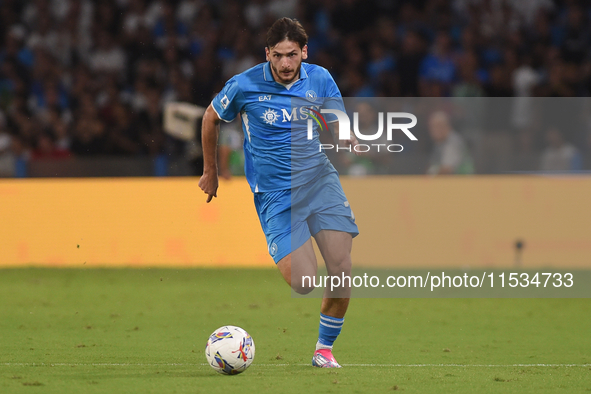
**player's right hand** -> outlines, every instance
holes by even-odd
[[[347,146],[351,146],[352,150],[353,149],[356,156],[361,156],[362,152],[361,152],[354,148],[359,145],[359,141],[357,139],[355,135],[351,130],[350,132],[350,136],[351,136],[349,140],[345,140],[346,147]]]
[[[206,202],[209,203],[213,197],[217,197],[218,182],[218,178],[217,173],[213,175],[205,171],[198,183],[200,188],[202,189],[204,193],[208,195]]]

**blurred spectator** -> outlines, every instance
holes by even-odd
[[[470,174],[474,172],[472,162],[466,144],[463,139],[452,127],[450,123],[449,117],[445,112],[439,111],[431,115],[429,121],[429,132],[434,144],[429,167],[427,173],[433,175],[456,174]]]
[[[505,65],[497,64],[492,66],[490,70],[490,78],[488,83],[484,87],[485,92],[486,96],[491,97],[513,97],[513,89],[511,83],[510,75],[509,71]]]
[[[194,20],[196,16],[201,9],[204,4],[205,0],[181,0],[178,5],[176,13],[176,18],[182,23],[186,26],[189,26]]]
[[[14,157],[11,149],[12,147],[12,139],[10,135],[6,132],[6,123],[4,115],[1,111],[0,113],[0,177],[10,177],[14,175],[15,169]]]
[[[56,146],[54,142],[53,136],[47,133],[43,133],[38,136],[37,142],[37,147],[33,150],[31,158],[33,160],[37,160],[41,159],[45,160],[50,159],[61,159],[69,157],[70,154],[69,151],[61,149]]]
[[[343,88],[345,92],[345,95],[353,97],[376,97],[376,91],[371,85],[368,81],[363,72],[355,68],[351,67],[352,68],[348,68],[343,78]]]
[[[521,63],[519,67],[515,69],[512,75],[512,83],[513,89],[516,94],[513,111],[513,125],[516,129],[521,130],[526,128],[532,125],[534,115],[532,111],[533,100],[530,98],[533,94],[533,88],[540,82],[541,78],[540,74],[533,68],[531,56],[525,54],[521,59]]]
[[[476,53],[472,52],[466,52],[461,58],[459,69],[460,82],[455,85],[452,90],[452,96],[457,97],[481,97],[485,95],[485,93],[478,75],[478,59]]]
[[[223,75],[225,79],[229,79],[235,75],[248,69],[259,63],[261,59],[253,56],[250,49],[251,39],[249,35],[243,33],[237,40],[233,48],[233,52],[232,57],[223,64]]]
[[[425,55],[424,42],[419,33],[415,31],[409,30],[404,36],[402,43],[402,48],[398,64],[398,72],[399,94],[404,97],[415,97],[419,96],[419,72],[423,59]]]
[[[74,127],[73,140],[71,146],[72,153],[83,156],[90,155],[97,155],[103,153],[105,149],[106,131],[106,125],[99,119],[98,115],[97,106],[90,95],[86,94],[81,99],[77,112]]]
[[[122,48],[116,44],[110,32],[105,29],[98,34],[97,45],[95,50],[91,53],[89,61],[89,67],[98,73],[111,73],[120,74],[124,71],[126,64],[125,54]]]
[[[571,144],[566,142],[562,133],[558,128],[550,128],[546,134],[546,138],[547,146],[542,155],[540,167],[541,171],[565,171],[582,170],[582,159],[578,150]]]
[[[130,108],[118,102],[112,109],[112,116],[107,138],[108,151],[113,154],[138,154],[140,150],[139,140],[140,142],[139,131],[137,125],[134,125]]]
[[[12,25],[6,34],[4,45],[4,47],[0,49],[0,62],[5,62],[12,61],[22,66],[31,67],[34,61],[34,54],[28,47],[24,46],[24,41],[26,38],[26,31],[24,27],[20,25]]]
[[[374,21],[378,13],[373,0],[343,0],[338,3],[338,7],[334,8],[331,15],[331,23],[333,27],[340,31],[347,31],[355,34],[369,27]]]
[[[451,38],[446,31],[440,30],[437,34],[433,47],[432,52],[425,57],[420,66],[420,75],[423,95],[430,96],[448,95],[453,82],[455,82],[457,77],[457,67],[453,59],[452,52],[452,46]],[[442,94],[434,94],[436,92]]]
[[[566,11],[566,20],[563,25],[559,24],[556,28],[555,39],[555,44],[561,48],[561,56],[564,61],[568,63],[575,63],[579,64],[583,62],[587,56],[591,42],[591,38],[588,22],[588,15],[586,15],[580,5],[575,2],[571,2]]]
[[[146,108],[140,112],[137,118],[137,126],[140,131],[139,136],[142,151],[153,156],[163,152],[165,136],[164,134],[162,122],[163,117],[159,100],[159,93],[156,89],[147,90],[146,97]]]
[[[373,42],[370,48],[370,60],[367,66],[367,73],[373,86],[378,86],[383,83],[386,82],[390,75],[392,75],[395,69],[395,60],[392,54],[387,51],[384,45],[378,42]]]

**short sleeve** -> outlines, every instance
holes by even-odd
[[[224,87],[212,101],[212,105],[215,111],[221,119],[226,122],[230,122],[234,120],[243,107],[245,102],[243,94],[239,87],[238,83],[234,77],[226,83]]]
[[[322,108],[329,109],[334,109],[346,112],[341,93],[336,83],[332,77],[328,70],[324,69],[325,75],[325,90],[323,96],[325,99]],[[323,114],[328,124],[338,120],[335,114],[327,114]]]

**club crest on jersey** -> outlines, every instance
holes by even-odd
[[[315,102],[317,97],[317,96],[316,92],[312,90],[307,90],[305,94],[307,100],[311,102]]]
[[[261,117],[264,121],[266,123],[270,125],[272,125],[278,120],[279,116],[275,110],[269,108],[265,111]]]

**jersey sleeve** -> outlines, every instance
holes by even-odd
[[[244,96],[235,78],[232,78],[227,82],[222,90],[216,96],[212,101],[212,106],[220,119],[226,122],[230,122],[234,120],[238,114],[243,108],[245,104]]]
[[[343,101],[341,93],[336,83],[331,75],[328,70],[324,69],[325,77],[324,75],[325,87],[323,96],[325,99],[322,107],[326,109],[334,109],[339,110],[346,113],[346,110]],[[329,123],[333,122],[338,120],[335,114],[324,114],[325,120]]]

